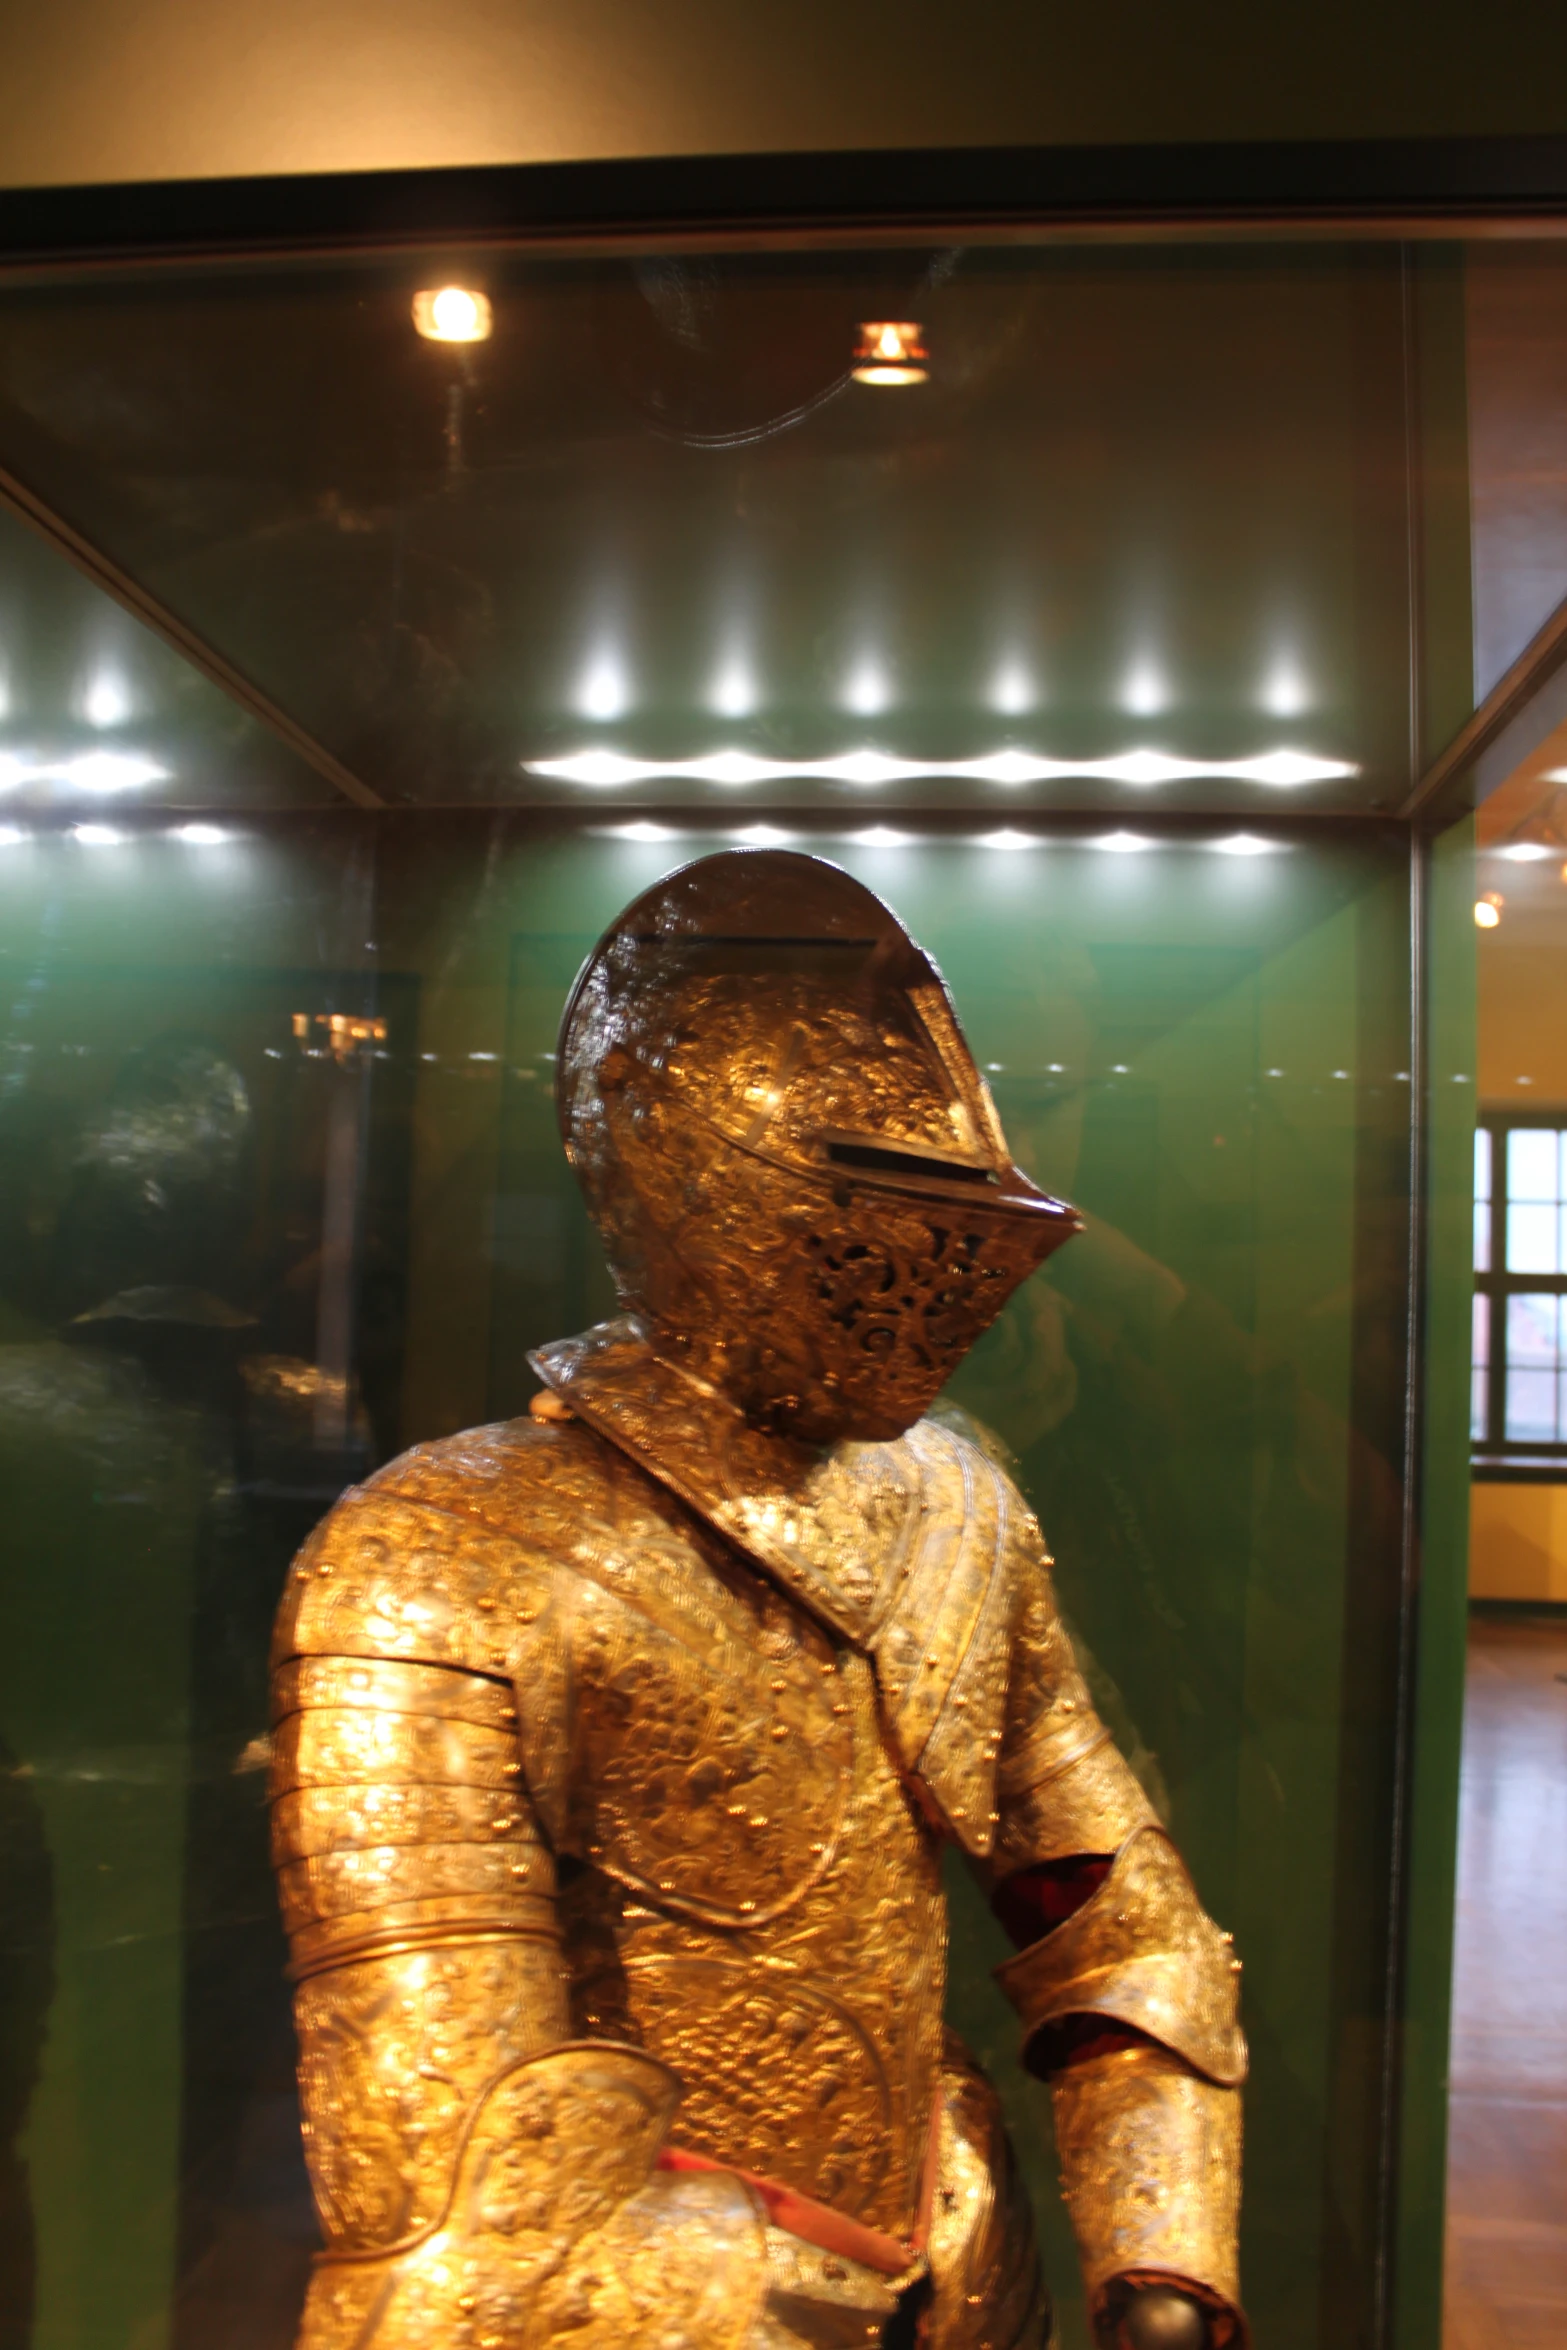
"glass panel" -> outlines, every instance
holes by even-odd
[[[1407,844],[1385,818],[1409,782],[1409,256],[1356,246],[591,256],[450,252],[19,280],[0,290],[0,468],[94,545],[197,658],[147,653],[159,772],[86,809],[68,727],[81,649],[120,615],[96,588],[51,632],[10,629],[35,577],[0,527],[6,750],[50,749],[0,858],[0,1475],[22,1573],[0,1580],[0,1708],[20,1891],[7,1942],[24,2311],[38,2350],[287,2350],[315,2247],[263,1800],[268,1632],[288,1558],[344,1485],[407,1447],[527,1408],[527,1348],[614,1311],[612,1284],[563,1160],[549,1088],[563,998],[602,925],[668,866],[733,840],[792,842],[844,861],[892,902],[946,969],[1020,1159],[1084,1206],[1086,1231],[1012,1304],[953,1387],[1040,1509],[1094,1693],[1214,1911],[1243,1945],[1253,2057],[1244,2258],[1260,2341],[1305,2350],[1366,2338],[1385,2256],[1381,2099],[1396,1789],[1412,1114]],[[954,1873],[951,2013],[999,2082],[1050,2253],[1066,2350],[1089,2341],[1055,2184],[1046,2094],[1025,2077],[991,1971],[1007,1947],[974,1883]],[[1467,498],[1460,471],[1423,487],[1427,679],[1467,676]],[[887,394],[851,380],[859,322],[914,307],[934,355],[927,384]],[[489,290],[495,335],[457,352],[414,336],[414,291],[471,273]],[[1456,324],[1421,346],[1422,419],[1432,435],[1463,384]],[[81,727],[122,724],[100,680]]]
[[[1513,1129],[1508,1138],[1508,1201],[1554,1201],[1560,1198],[1558,1136],[1552,1129]]]
[[[335,787],[207,677],[198,673],[149,628],[115,605],[60,553],[0,503],[0,806],[8,835],[42,809],[111,825],[151,798],[164,810],[249,810],[341,804]]]
[[[1508,1442],[1556,1442],[1559,1434],[1557,1378],[1561,1355],[1560,1332],[1562,1300],[1558,1296],[1525,1294],[1509,1297],[1507,1309],[1507,1354],[1505,1432]]]
[[[1562,1270],[1560,1247],[1560,1210],[1555,1204],[1548,1206],[1510,1206],[1507,1211],[1508,1271],[1516,1273],[1556,1273]]]
[[[1567,594],[1567,259],[1553,243],[1510,245],[1488,240],[1469,246],[1465,266],[1468,337],[1467,385],[1474,547],[1475,686],[1477,699],[1487,694]]]
[[[0,348],[0,445],[27,482],[377,794],[419,802],[720,804],[736,790],[822,810],[856,789],[928,805],[982,805],[1004,824],[1029,799],[1123,812],[1130,798],[1233,814],[1304,795],[1311,809],[1386,807],[1408,767],[1403,412],[1395,393],[1406,284],[1397,245],[1307,250],[954,248],[548,260],[509,251],[325,260],[10,287]],[[931,354],[929,384],[891,392],[851,380],[860,320],[904,316],[913,304]],[[419,340],[409,314],[416,289],[457,279],[486,289],[494,334],[458,348]],[[1461,320],[1435,359],[1461,382]]]
[[[1473,1301],[1471,1360],[1471,1436],[1476,1441],[1483,1441],[1488,1432],[1488,1378],[1491,1299],[1478,1293]]]
[[[4,866],[11,1044],[23,1050],[12,1341],[0,1354],[8,1508],[44,1579],[11,1581],[0,1606],[0,1714],[55,1872],[52,1997],[41,1977],[35,2019],[42,2055],[29,2129],[39,2320],[73,2350],[160,2326],[176,2293],[182,2350],[288,2343],[314,2232],[292,2111],[292,2049],[258,1775],[268,1624],[287,1557],[344,1479],[408,1443],[524,1407],[527,1346],[614,1310],[602,1264],[560,1153],[548,1081],[563,996],[601,924],[662,868],[715,843],[699,835],[661,844],[455,815],[382,829],[373,897],[352,816],[195,847],[146,829],[111,851],[51,836]],[[1332,2160],[1356,2159],[1355,2119],[1333,2103],[1334,2053],[1378,1970],[1372,1886],[1324,1900],[1343,1864],[1341,1807],[1375,1809],[1391,1762],[1345,1701],[1345,1674],[1372,1653],[1361,1599],[1395,1570],[1396,1521],[1366,1506],[1357,1463],[1396,1461],[1403,1357],[1382,1344],[1399,1261],[1366,1256],[1369,1235],[1406,1232],[1401,1035],[1366,1027],[1365,998],[1396,1007],[1406,893],[1399,854],[1316,831],[1248,861],[1172,840],[1137,859],[1061,837],[1011,853],[909,828],[903,846],[863,848],[844,830],[799,835],[886,893],[943,963],[1024,1163],[1083,1202],[1090,1228],[1010,1310],[959,1383],[960,1400],[1010,1447],[1051,1532],[1064,1596],[1106,1708],[1221,1918],[1246,1944],[1257,2057],[1249,2220],[1254,2298],[1275,2342],[1315,2343],[1321,2230],[1300,2220]],[[988,1969],[1004,1953],[989,1914],[957,1885],[954,2011],[1001,2078],[1049,2236],[1072,2343],[1086,2340],[1052,2185],[1045,2096],[1022,2079]],[[352,1259],[323,1244],[358,1197]],[[1310,2119],[1294,2083],[1319,2083]]]
[[[1475,1201],[1473,1220],[1473,1259],[1475,1271],[1489,1271],[1491,1251],[1491,1193],[1492,1135],[1489,1129],[1482,1127],[1476,1130],[1474,1141],[1475,1153],[1474,1181]]]

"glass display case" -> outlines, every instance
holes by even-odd
[[[0,1888],[0,2342],[44,2350],[284,2350],[316,2243],[264,1815],[267,1639],[290,1556],[344,1487],[414,1442],[528,1410],[531,1349],[614,1310],[607,1273],[562,1155],[551,1088],[560,1013],[583,955],[636,891],[707,848],[791,843],[838,862],[887,900],[942,965],[1021,1165],[1086,1220],[974,1351],[952,1394],[1007,1453],[1053,1547],[1062,1601],[1098,1706],[1247,1963],[1246,2300],[1267,2350],[1432,2338],[1462,1551],[1472,1104],[1468,834],[1434,835],[1410,795],[1474,706],[1465,252],[1452,241],[791,237],[650,237],[18,267],[0,282],[0,1439],[12,1563],[0,1591],[5,1878]],[[1065,2344],[1087,2341],[1054,2184],[1048,2102],[1020,2071],[991,1971],[1008,1945],[955,1867],[950,2014],[1001,2083],[1047,2245]]]

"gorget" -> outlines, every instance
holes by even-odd
[[[728,1399],[655,1353],[640,1322],[626,1316],[539,1349],[529,1358],[541,1379],[580,1418],[668,1488],[824,1625],[870,1657],[893,1753],[955,1840],[976,1857],[989,1853],[997,1824],[996,1780],[1011,1638],[1025,1560],[1041,1558],[1039,1531],[1006,1479],[976,1446],[929,1419],[891,1443],[840,1442],[824,1451],[755,1430]]]

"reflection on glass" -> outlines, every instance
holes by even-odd
[[[1515,1128],[1508,1136],[1507,1262],[1510,1273],[1555,1274],[1564,1270],[1562,1243],[1561,1136],[1555,1129]]]
[[[1490,1352],[1490,1297],[1478,1292],[1473,1301],[1471,1368],[1471,1439],[1477,1443],[1486,1437],[1488,1423],[1488,1387]]]
[[[1523,1293],[1510,1296],[1507,1307],[1506,1435],[1510,1442],[1554,1443],[1560,1440],[1562,1424],[1560,1389],[1563,1371],[1561,1298],[1557,1294]]]
[[[92,733],[74,692],[101,645],[93,588],[20,527],[0,521],[5,675],[0,965],[0,1466],[15,1549],[40,1569],[0,1580],[0,1771],[52,1871],[54,1909],[19,1867],[36,1971],[2,2021],[39,2073],[28,2124],[40,2346],[288,2350],[312,2245],[261,1802],[266,1634],[286,1559],[339,1487],[414,1441],[527,1409],[526,1348],[613,1310],[561,1153],[549,1092],[557,1017],[582,955],[636,880],[701,852],[677,805],[769,844],[797,835],[887,887],[947,967],[1033,1171],[1083,1201],[1091,1226],[998,1329],[964,1399],[1024,1465],[1108,1716],[1243,1946],[1256,2060],[1247,2254],[1259,2341],[1290,2350],[1360,2339],[1373,2295],[1381,2150],[1364,2085],[1383,2021],[1395,1611],[1402,1525],[1409,1096],[1407,862],[1361,814],[1404,782],[1409,710],[1404,255],[1396,245],[1286,252],[965,250],[928,283],[923,255],[442,256],[430,286],[483,274],[507,331],[450,355],[414,337],[406,257],[281,259],[239,286],[217,266],[7,287],[0,338],[0,461],[347,770],[398,805],[371,821],[148,630],[125,637],[126,736]],[[853,321],[910,306],[928,321],[944,379],[915,404],[840,397]],[[992,1957],[959,1914],[953,2018],[984,2050]],[[1559,1428],[1559,1322],[1528,1321],[1517,1371],[1551,1384],[1519,1413]],[[1055,2188],[1027,2084],[1010,2074],[1013,2121],[1048,2223]],[[1510,1320],[1478,1303],[1476,1408]],[[1168,640],[1126,607],[1130,578],[1157,580]],[[1258,853],[1279,812],[1311,815],[1283,855]],[[917,841],[923,808],[962,817],[938,848]],[[20,826],[111,815],[45,842]],[[1557,1179],[1517,1205],[1557,1214]]]
[[[1477,1272],[1490,1270],[1491,1243],[1492,1134],[1488,1128],[1477,1128],[1475,1138],[1474,1205],[1474,1267]]]

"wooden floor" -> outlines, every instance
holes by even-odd
[[[1476,1619],[1471,1626],[1463,1762],[1451,2105],[1444,2350],[1567,2350],[1567,1627]]]

